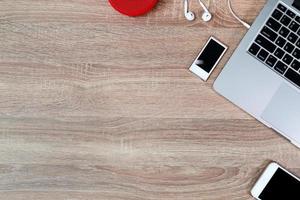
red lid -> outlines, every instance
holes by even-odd
[[[118,11],[123,14],[130,16],[137,16],[142,15],[148,12],[155,6],[158,1],[159,0],[109,0],[110,4]]]

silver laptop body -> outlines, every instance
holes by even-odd
[[[214,84],[214,89],[220,94],[236,105],[244,110],[261,122],[280,133],[295,145],[300,148],[300,77],[299,60],[298,52],[300,41],[300,21],[299,23],[300,12],[299,7],[295,6],[295,0],[269,0],[239,45],[217,79]],[[286,40],[285,45],[282,39]],[[296,0],[297,5],[300,0]]]

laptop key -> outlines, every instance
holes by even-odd
[[[284,5],[280,4],[278,4],[277,8],[283,12],[285,12],[287,9]]]
[[[287,54],[282,58],[284,59],[282,59],[284,63],[288,65],[293,61],[293,57],[288,54]]]
[[[297,15],[295,13],[290,10],[289,9],[286,13],[289,17],[293,18]]]
[[[292,43],[294,43],[298,40],[298,36],[291,32],[288,37],[287,39]]]
[[[275,43],[280,47],[282,47],[286,44],[286,40],[283,38],[279,36]]]
[[[284,74],[288,67],[283,63],[280,61],[278,61],[275,66],[274,69],[281,74]]]
[[[287,28],[283,26],[280,30],[279,33],[282,37],[287,37],[288,36],[290,32],[288,28],[287,30]]]
[[[266,24],[273,30],[276,32],[281,28],[281,24],[272,18],[269,18],[269,19]]]
[[[266,64],[271,67],[273,67],[277,61],[277,58],[273,57],[275,56],[270,55],[266,61]]]
[[[295,21],[298,21],[296,22],[300,23],[300,17],[298,16],[296,16]]]
[[[284,15],[280,21],[283,25],[288,26],[291,21],[291,18],[287,17],[289,16]]]
[[[278,59],[281,59],[284,55],[285,54],[283,50],[279,48],[277,48],[274,54]]]
[[[286,73],[285,76],[285,77],[295,84],[300,87],[300,74],[289,68]]]
[[[300,50],[296,48],[292,54],[296,59],[300,59]]]
[[[256,55],[260,49],[260,48],[257,44],[253,43],[250,47],[248,51],[253,55]]]
[[[287,43],[284,48],[284,50],[285,50],[289,53],[290,53],[294,50],[294,46],[290,43]]]
[[[277,34],[273,31],[267,27],[265,26],[264,26],[261,32],[262,36],[263,35],[272,41],[275,41],[276,37],[277,39]]]
[[[294,21],[292,21],[289,27],[293,32],[297,32],[298,28],[299,30],[300,25]]]
[[[269,54],[268,52],[263,49],[261,49],[257,56],[261,61],[265,61]]]
[[[300,48],[300,39],[296,42],[296,46]]]
[[[291,67],[297,71],[300,69],[300,62],[296,60],[294,60],[291,65]]]
[[[275,45],[271,42],[263,37],[264,36],[258,35],[255,41],[257,41],[255,42],[264,48],[271,53],[273,53],[275,51],[276,47],[276,45]]]
[[[272,17],[276,19],[276,20],[280,20],[280,19],[283,15],[283,13],[277,9],[276,8],[272,14]]]

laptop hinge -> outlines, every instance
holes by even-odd
[[[300,0],[294,0],[293,6],[299,10],[300,10]]]

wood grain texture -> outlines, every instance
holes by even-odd
[[[212,83],[245,33],[245,29],[232,18],[224,0],[211,0],[209,6],[214,15],[213,22],[204,23],[199,19],[189,24],[183,17],[182,0],[161,0],[156,8],[149,14],[138,18],[128,18],[112,10],[107,1],[99,0],[0,0],[0,199],[19,200],[96,200],[100,199],[115,200],[157,199],[164,200],[250,200],[249,190],[264,167],[273,159],[300,176],[300,151],[288,142],[212,91]],[[206,84],[187,71],[188,67],[210,35],[214,35],[231,48]],[[251,24],[264,4],[266,0],[232,0],[233,7],[242,18]],[[195,0],[191,7],[199,17],[202,12]]]

